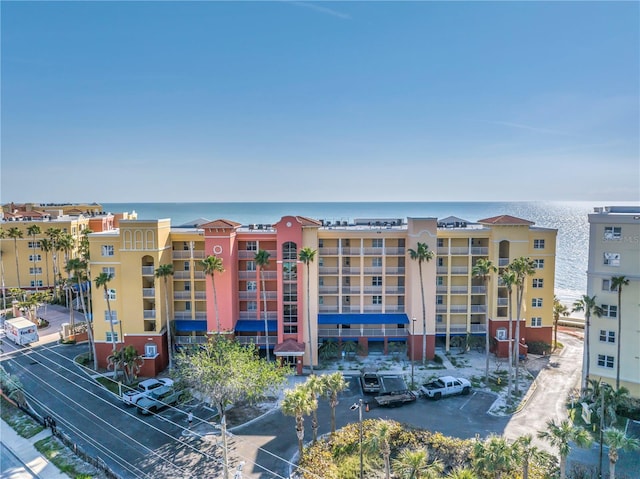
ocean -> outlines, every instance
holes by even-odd
[[[456,216],[471,222],[498,215],[507,214],[535,222],[535,226],[558,229],[556,268],[555,293],[562,302],[569,306],[586,292],[586,274],[588,258],[588,214],[592,212],[594,207],[629,203],[623,202],[333,202],[239,203],[102,203],[106,212],[135,211],[140,219],[171,218],[171,225],[178,226],[199,218],[213,220],[223,218],[246,224],[276,223],[284,215],[296,215],[332,221],[348,221],[357,218],[386,218],[431,217],[443,218],[449,216]]]

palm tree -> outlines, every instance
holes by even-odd
[[[625,432],[615,428],[610,428],[604,431],[604,442],[609,448],[608,456],[609,458],[609,479],[615,479],[615,467],[618,460],[618,450],[631,451],[640,449],[640,440],[626,436]]]
[[[305,384],[308,388],[310,393],[316,398],[325,394],[326,388],[326,383],[323,378],[312,374],[310,375]],[[312,420],[313,442],[317,441],[318,424],[317,409],[317,401],[316,406],[312,412]]]
[[[87,326],[87,332],[90,348],[90,355],[94,362],[94,370],[98,368],[95,346],[95,342],[93,337],[92,320],[89,319],[88,310],[86,306],[84,289],[87,288],[87,293],[90,297],[90,284],[87,284],[87,280],[88,262],[76,258],[68,261],[66,266],[66,270],[69,274],[73,273],[73,280],[78,286],[78,292],[85,322]],[[70,323],[72,332],[75,320],[73,308],[70,308]],[[72,288],[70,286],[68,290],[71,294],[71,302],[73,302]]]
[[[266,356],[267,361],[270,361],[269,340],[269,336],[267,314],[267,306],[266,291],[264,273],[264,269],[269,263],[270,252],[261,249],[255,254],[254,261],[259,268],[259,272],[261,281],[261,287],[263,299],[263,313],[265,334]]]
[[[495,435],[491,435],[483,442],[478,440],[474,443],[473,450],[474,465],[478,471],[489,473],[490,477],[501,478],[503,474],[511,473],[516,460],[516,455],[513,447],[503,438]]]
[[[304,428],[304,416],[310,414],[317,406],[317,399],[311,393],[308,387],[303,384],[299,384],[293,389],[285,390],[281,406],[283,414],[295,417],[299,452],[299,458],[302,458],[303,452]]]
[[[57,300],[60,300],[60,291],[58,287],[59,277],[59,271],[58,252],[61,250],[58,244],[61,234],[62,236],[62,230],[58,228],[49,228],[44,232],[48,237],[51,244],[52,260],[54,279],[54,289]]]
[[[533,438],[530,434],[528,434],[519,437],[514,443],[517,453],[522,464],[523,472],[523,479],[528,479],[529,475],[529,466],[532,459],[539,456],[540,452],[538,448],[532,444]]]
[[[547,430],[538,432],[538,438],[548,441],[551,446],[557,448],[560,458],[560,479],[565,479],[566,475],[566,466],[567,458],[571,450],[570,441],[575,443],[579,447],[589,447],[592,441],[591,437],[587,431],[580,427],[574,426],[568,419],[564,419],[558,424],[553,420],[547,421]]]
[[[617,314],[618,324],[616,337],[617,347],[616,374],[616,389],[620,388],[620,375],[621,353],[621,335],[622,321],[621,314],[622,310],[621,299],[623,286],[629,285],[629,280],[624,275],[620,276],[615,276],[611,278],[611,288],[617,290]]]
[[[574,303],[572,311],[575,312],[584,312],[585,320],[585,344],[583,352],[582,393],[584,395],[587,388],[587,381],[589,377],[590,357],[589,358],[590,348],[590,319],[592,314],[598,317],[602,317],[602,308],[596,304],[596,296],[589,297],[588,295],[584,295]]]
[[[504,286],[506,287],[508,296],[508,339],[509,343],[508,352],[508,388],[507,401],[511,402],[512,380],[512,375],[513,362],[512,357],[513,351],[511,347],[512,336],[513,312],[512,290],[516,280],[515,273],[506,268],[501,275],[501,280]]]
[[[516,334],[514,345],[514,355],[513,359],[515,362],[515,390],[516,396],[519,392],[519,357],[520,335],[520,324],[522,308],[526,283],[528,277],[534,275],[536,271],[533,260],[525,257],[516,258],[508,267],[515,273],[516,279],[516,305],[517,309]]]
[[[49,252],[52,251],[52,241],[46,238],[40,240],[41,245],[41,249],[45,252],[45,267],[46,273],[47,287],[50,287],[51,283],[50,284],[49,265]]]
[[[322,375],[321,378],[324,383],[324,391],[323,395],[328,399],[331,410],[331,433],[335,433],[336,427],[336,408],[339,403],[339,393],[347,388],[348,384],[340,371],[326,375]]]
[[[442,462],[436,460],[431,463],[427,462],[429,457],[427,449],[412,449],[406,448],[401,451],[393,462],[393,469],[398,476],[403,479],[434,479],[439,478],[443,470]]]
[[[124,370],[125,382],[126,384],[130,384],[135,378],[139,372],[141,368],[143,361],[141,356],[133,345],[129,345],[122,348],[122,362]]]
[[[434,257],[434,252],[430,250],[427,244],[425,243],[418,242],[415,250],[410,248],[408,251],[411,259],[418,262],[420,281],[422,308],[422,320],[423,334],[422,355],[423,363],[426,363],[426,338],[427,334],[426,323],[426,310],[424,286],[424,282],[422,270],[422,263],[431,261]]]
[[[385,479],[390,479],[391,468],[390,465],[391,447],[390,442],[390,431],[389,422],[380,419],[375,425],[371,433],[367,438],[364,445],[368,451],[375,453],[379,453],[383,456],[385,473]]]
[[[27,234],[31,236],[32,238],[32,243],[34,247],[34,251],[35,250],[35,246],[36,240],[35,242],[36,235],[40,234],[41,233],[41,229],[40,228],[37,224],[32,224],[34,225],[30,225],[27,229]],[[34,282],[35,286],[35,290],[38,291],[38,284],[37,267],[34,266],[34,275],[35,279]],[[35,254],[31,256],[35,256]],[[35,266],[35,262],[34,260],[34,264]]]
[[[310,308],[310,264],[314,259],[317,251],[309,247],[303,247],[299,253],[299,258],[306,266],[307,273],[306,277],[307,281],[306,289],[307,295],[306,301],[309,345],[310,359],[310,370],[313,375],[313,347],[311,323]]]
[[[478,477],[472,469],[466,468],[456,468],[447,475],[445,479],[478,479]]]
[[[112,275],[108,273],[102,272],[94,279],[97,288],[103,287],[104,291],[105,299],[106,299],[110,326],[112,343],[112,350],[115,351],[116,349],[115,332],[114,332],[112,312],[110,304],[110,296],[109,292],[108,285],[112,278]],[[120,321],[120,329],[122,334],[122,327]],[[120,338],[120,341],[123,341],[123,338]]]
[[[6,234],[8,238],[13,239],[14,243],[14,251],[15,257],[16,269],[18,288],[21,288],[20,274],[19,263],[19,257],[17,243],[17,239],[23,238],[23,233],[21,229],[15,226],[8,229]]]
[[[568,307],[561,303],[557,296],[554,296],[553,305],[554,329],[554,343],[553,350],[555,351],[558,343],[557,339],[558,323],[561,316],[568,317],[570,313]]]
[[[169,301],[168,278],[174,274],[173,264],[162,264],[155,270],[155,277],[159,279],[162,278],[164,286],[165,306],[166,315],[167,333],[168,353],[169,369],[172,369],[173,365],[172,360],[172,352],[173,352],[171,332]]]
[[[488,318],[489,316],[489,307],[488,300],[489,296],[488,291],[488,284],[492,273],[496,273],[498,270],[490,260],[484,258],[480,258],[476,262],[472,269],[472,276],[478,277],[482,280],[485,290],[485,303],[487,310],[485,322],[486,331],[485,338],[485,383],[488,383],[489,375],[489,348],[490,346],[489,341],[490,335]]]
[[[218,307],[216,286],[215,283],[215,273],[223,274],[225,270],[224,268],[222,259],[214,255],[211,255],[200,262],[204,269],[205,275],[209,275],[211,278],[214,297],[214,304],[216,320],[216,330],[219,335],[221,332],[221,328]]]

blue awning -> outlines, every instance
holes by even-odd
[[[235,332],[264,332],[264,320],[238,320],[235,327]],[[267,320],[267,328],[268,332],[277,332],[277,320]]]
[[[373,314],[318,314],[318,324],[332,325],[335,324],[409,324],[409,320],[406,314],[402,313],[384,314],[377,313]]]
[[[207,332],[207,320],[175,320],[174,323],[176,332]]]

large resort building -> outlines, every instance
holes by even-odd
[[[626,387],[634,397],[640,397],[640,308],[638,302],[640,295],[640,207],[622,206],[595,207],[594,213],[589,214],[589,255],[587,277],[587,296],[596,298],[596,305],[602,309],[602,315],[591,314],[589,349],[589,379],[604,381],[615,387],[617,377],[621,387]],[[619,293],[614,281],[616,277],[626,280]]]
[[[76,238],[76,248],[68,252],[68,257],[77,257],[80,233],[89,226],[90,271],[93,278],[104,272],[112,276],[107,288],[112,317],[110,322],[105,291],[92,286],[94,335],[100,364],[104,366],[113,346],[134,345],[144,358],[142,374],[151,376],[166,368],[168,361],[168,335],[175,349],[204,342],[213,334],[227,334],[242,342],[252,343],[302,372],[303,366],[318,365],[319,351],[326,342],[353,343],[359,355],[407,348],[407,353],[416,361],[423,356],[423,334],[426,330],[426,357],[432,359],[436,347],[451,349],[454,337],[484,337],[488,327],[493,349],[498,355],[507,355],[508,292],[498,275],[515,258],[528,257],[536,264],[535,274],[526,279],[520,327],[522,348],[532,342],[552,343],[552,332],[556,241],[557,230],[537,227],[530,221],[505,215],[474,221],[457,218],[369,218],[335,222],[288,215],[274,223],[245,225],[227,219],[197,220],[181,226],[172,226],[170,219],[140,219],[125,213],[116,216],[80,208],[57,217],[32,217],[5,211],[2,246],[6,288],[52,288],[54,280],[46,275],[41,240],[50,226],[63,227]],[[478,259],[490,260],[499,270],[486,281],[472,273]],[[425,243],[434,254],[433,260],[420,263],[410,258],[409,249],[416,250],[418,243]],[[221,259],[225,271],[206,275],[202,261],[212,254]],[[172,264],[173,274],[165,278],[156,277],[159,266]],[[317,252],[307,265],[299,259],[303,247]],[[9,228],[20,228],[23,237],[9,238]],[[34,236],[26,232],[31,225],[38,224],[42,232]],[[91,218],[108,218],[108,222],[90,226]],[[19,286],[14,259],[17,252],[21,279]],[[267,258],[266,265],[255,260],[258,253]],[[423,328],[423,292],[426,322]]]

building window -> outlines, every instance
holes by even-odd
[[[40,241],[29,241],[28,244],[28,248],[31,249],[39,249],[41,248],[41,244]]]
[[[112,279],[115,278],[115,267],[102,267],[102,273],[107,274],[111,280]]]
[[[183,263],[184,271],[190,271],[190,263],[189,261],[186,261]]]
[[[536,249],[544,249],[545,247],[545,240],[543,239],[534,239],[533,244],[533,248]]]
[[[257,281],[247,281],[247,286],[246,290],[249,291],[257,291]]]
[[[256,271],[257,269],[255,261],[251,260],[246,262],[246,271]]]
[[[296,243],[292,242],[285,242],[282,247],[283,256],[282,260],[297,260],[297,247]]]
[[[32,275],[38,275],[42,274],[42,267],[30,267],[29,270],[29,274]]]
[[[615,343],[615,335],[616,335],[615,331],[612,331],[600,330],[599,334],[599,338],[600,342]]]
[[[444,240],[443,238],[439,238],[438,240],[437,238],[437,247],[440,248],[444,247]]]
[[[537,308],[538,308],[542,307],[543,303],[543,299],[541,298],[532,298],[532,307]]]
[[[102,245],[101,252],[102,250],[102,256],[105,257],[114,256],[114,246],[112,245]]]
[[[283,329],[284,334],[297,334],[298,330],[298,326],[295,324],[284,324]]]
[[[608,266],[612,266],[616,267],[620,266],[620,254],[618,253],[605,252],[604,255],[604,265]]]
[[[598,355],[598,366],[608,368],[613,368],[614,366],[614,358],[613,356],[603,355]]]
[[[543,279],[539,278],[534,278],[533,281],[532,286],[533,284],[533,288],[542,288],[543,286]]]
[[[245,304],[247,304],[247,311],[249,311],[253,312],[257,311],[257,302],[255,301],[249,301]]]
[[[184,291],[191,291],[191,284],[187,282],[185,283],[184,284]]]
[[[246,246],[246,250],[249,251],[257,251],[257,242],[255,241],[247,241]]]
[[[191,312],[190,311],[192,310],[192,306],[191,301],[185,301],[185,311]]]
[[[298,317],[297,305],[293,304],[285,304],[283,307],[283,323],[297,323]]]
[[[375,257],[373,258],[372,259],[372,266],[375,267],[382,267],[382,258],[380,257]]]
[[[288,281],[295,281],[297,278],[297,263],[288,261],[290,262],[283,262],[283,280]]]
[[[29,261],[32,262],[38,262],[42,260],[42,258],[40,254],[37,254],[33,255],[29,255]]]
[[[440,305],[444,304],[443,295],[436,295],[436,304]]]
[[[376,238],[372,240],[372,246],[375,248],[379,248],[383,247],[383,242],[382,238]]]
[[[153,358],[157,356],[158,355],[157,346],[156,344],[151,343],[145,345],[145,357]]]
[[[43,280],[31,280],[30,282],[30,286],[33,287],[42,287],[43,285]]]
[[[532,317],[531,320],[531,327],[541,327],[542,325],[542,318],[540,317]]]
[[[621,231],[621,227],[611,226],[604,228],[604,240],[617,240],[621,239],[622,236]]]
[[[114,289],[107,289],[107,294],[105,294],[105,299],[106,301],[108,297],[109,302],[110,301],[115,301],[116,299],[116,290]]]
[[[318,260],[318,265],[319,267],[323,267],[324,265],[324,259],[323,257],[319,257]]]
[[[436,285],[439,286],[443,286],[444,284],[444,277],[442,276],[437,276],[436,281]]]
[[[444,259],[442,258],[437,258],[437,266],[439,267],[443,267],[444,265]]]
[[[436,322],[438,323],[442,323],[443,321],[443,315],[441,314],[437,314],[436,317]]]
[[[324,303],[324,298],[323,296],[319,296],[318,300],[318,304],[321,305],[325,304]]]
[[[112,309],[111,312],[111,316],[109,315],[109,311],[107,310],[104,311],[104,315],[105,321],[109,321],[111,319],[112,322],[115,323],[118,321],[117,316],[117,311],[116,311]]]
[[[323,248],[324,246],[324,241],[323,239],[319,239],[318,242],[318,246],[319,248]]]
[[[106,342],[111,343],[118,342],[118,334],[119,333],[115,332],[113,334],[109,331],[107,331],[106,334]]]
[[[377,305],[382,305],[382,296],[380,295],[374,295],[372,298],[372,304]]]
[[[543,269],[544,267],[544,259],[534,259],[533,262],[533,267],[536,269]]]
[[[297,302],[297,284],[293,283],[285,283],[283,286],[283,302]]]
[[[372,279],[372,286],[382,286],[382,276],[373,276]]]
[[[610,305],[602,304],[601,306],[602,312],[602,316],[605,317],[613,318],[617,318],[617,306],[615,305]]]
[[[324,277],[319,277],[318,280],[318,285],[320,286],[324,286]]]
[[[612,289],[612,283],[611,279],[603,279],[602,282],[602,290],[609,292],[614,291],[616,290]]]

